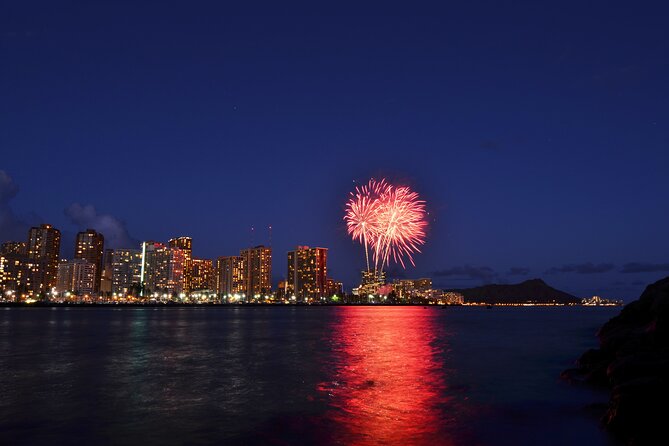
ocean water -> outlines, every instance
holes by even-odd
[[[617,443],[599,427],[598,412],[588,406],[608,401],[606,392],[567,384],[558,377],[587,348],[596,346],[595,331],[620,309],[614,308],[539,307],[490,308],[350,307],[94,308],[0,308],[0,445],[84,444],[89,445],[269,444],[274,445],[340,444],[429,445],[612,445]]]

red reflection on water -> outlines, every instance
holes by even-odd
[[[448,421],[443,409],[448,402],[443,359],[438,356],[440,348],[435,341],[442,331],[436,321],[438,312],[432,309],[415,308],[363,307],[341,307],[331,335],[334,352],[330,381],[321,385],[319,390],[324,392],[332,409],[327,418],[334,422],[333,431],[335,442],[345,444],[452,444],[444,428]]]

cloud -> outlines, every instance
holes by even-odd
[[[491,267],[485,266],[479,267],[468,265],[435,271],[431,273],[435,277],[462,277],[474,280],[480,280],[485,283],[489,283],[497,278],[497,274]]]
[[[641,263],[635,262],[624,264],[621,270],[622,273],[637,273],[660,272],[669,272],[669,263],[661,264]]]
[[[64,210],[65,216],[75,225],[82,229],[92,228],[103,234],[105,238],[105,248],[130,248],[139,246],[139,241],[130,236],[125,223],[119,219],[111,215],[98,213],[94,206],[90,205],[82,205],[78,203],[73,203]]]
[[[0,205],[7,205],[11,199],[15,197],[19,189],[12,179],[4,170],[0,170]]]
[[[507,273],[507,275],[520,275],[524,276],[529,274],[530,270],[530,268],[522,267],[511,267]]]
[[[29,224],[16,216],[13,211],[10,205],[11,200],[18,194],[19,187],[13,180],[4,170],[0,170],[0,242],[11,240],[26,240]]]
[[[570,264],[564,265],[560,267],[554,267],[547,270],[545,274],[565,273],[592,274],[605,273],[611,271],[615,268],[615,265],[608,263],[595,264],[588,262],[589,263],[577,264]]]

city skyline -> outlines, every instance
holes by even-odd
[[[17,2],[3,6],[0,53],[7,68],[0,73],[2,176],[0,183],[0,239],[14,239],[13,233],[47,221],[61,229],[65,251],[77,232],[90,227],[104,233],[109,246],[135,248],[141,240],[167,240],[178,233],[197,239],[193,256],[210,258],[262,243],[268,245],[270,224],[274,251],[287,253],[297,245],[328,246],[332,274],[353,286],[365,264],[358,246],[349,240],[341,217],[349,191],[374,176],[412,187],[428,202],[428,241],[413,267],[388,271],[402,277],[431,277],[440,287],[460,287],[541,277],[576,296],[598,294],[633,299],[650,283],[669,273],[668,211],[659,198],[669,187],[664,167],[667,163],[668,87],[666,7],[633,8],[613,3],[535,4],[429,3],[411,8],[392,3],[356,5],[353,15],[342,5],[329,9],[323,6],[210,4],[188,9],[165,1],[159,10],[148,4],[105,6],[95,3],[70,10],[48,2]],[[274,268],[273,284],[282,278]]]

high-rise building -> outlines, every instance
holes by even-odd
[[[262,296],[271,294],[271,277],[272,255],[271,248],[260,245],[253,248],[241,250],[240,255],[243,259],[245,271],[244,275],[245,281],[244,293],[248,301],[259,298]]]
[[[26,242],[7,241],[1,244],[0,250],[0,254],[5,254],[7,255],[12,254],[24,256],[26,253]]]
[[[164,291],[167,285],[166,281],[169,264],[169,249],[162,243],[152,241],[142,242],[142,262],[140,272],[141,285],[142,289],[141,295],[147,296],[155,292],[160,292]]]
[[[117,249],[113,251],[111,262],[112,273],[111,276],[111,293],[123,296],[130,294],[136,296],[140,289],[141,280],[142,258],[142,251],[134,249]]]
[[[45,294],[56,286],[58,265],[59,261],[61,232],[48,224],[43,224],[38,227],[32,227],[29,231],[26,246],[27,268],[30,276],[29,292],[36,294]]]
[[[175,238],[169,240],[169,248],[178,248],[183,250],[185,259],[183,275],[183,283],[181,286],[182,290],[186,293],[190,292],[192,285],[192,238],[190,237],[183,236]]]
[[[410,301],[415,298],[421,298],[421,299],[430,297],[433,293],[432,286],[432,280],[429,278],[421,278],[419,279],[395,279],[392,285],[398,299]]]
[[[216,277],[214,272],[213,261],[209,259],[201,259],[193,258],[191,261],[191,284],[190,291],[214,290],[215,288]]]
[[[353,289],[353,294],[360,296],[376,295],[381,287],[386,283],[386,271],[373,271],[363,270],[361,273],[361,283],[359,287]]]
[[[58,265],[56,289],[59,294],[62,293],[69,292],[73,290],[72,281],[73,273],[72,275],[73,264],[66,259],[61,259]]]
[[[164,293],[179,294],[184,292],[184,272],[186,268],[186,257],[185,250],[177,247],[169,247],[161,243],[155,242],[144,242],[142,245],[142,266],[140,270],[141,281],[143,286],[143,291],[142,295],[146,296],[152,293]]]
[[[25,285],[25,272],[24,263],[21,257],[15,254],[0,254],[0,291],[5,292],[20,292]]]
[[[336,281],[332,278],[327,278],[326,283],[326,296],[329,297],[335,296],[343,297],[343,283]]]
[[[298,246],[296,250],[288,252],[287,293],[289,297],[295,296],[298,301],[304,301],[310,299],[319,299],[323,297],[327,297],[326,281],[327,277],[327,248],[311,248],[307,246]]]
[[[190,263],[187,259],[187,251],[177,247],[170,247],[168,251],[169,261],[167,275],[167,283],[166,292],[173,294],[177,294],[186,293],[186,274],[188,269],[187,266]]]
[[[58,266],[58,281],[56,289],[58,293],[71,292],[77,295],[89,295],[94,293],[96,278],[96,272],[97,266],[85,259],[75,259],[71,261],[61,260]]]
[[[104,249],[102,273],[99,291],[101,295],[105,295],[109,296],[112,292],[113,257],[114,253],[114,249]]]
[[[230,297],[234,295],[240,295],[245,293],[245,285],[246,287],[244,260],[242,256],[227,256],[225,257],[219,257],[216,262],[216,291],[218,295],[224,298]]]
[[[0,251],[0,289],[4,292],[9,292],[15,297],[28,289],[29,270],[25,255],[26,255],[26,242],[15,242],[9,241],[2,244]]]
[[[96,266],[96,274],[94,288],[94,293],[99,291],[102,275],[103,268],[104,236],[93,229],[87,229],[78,233],[76,238],[75,247],[74,259],[83,259]]]

